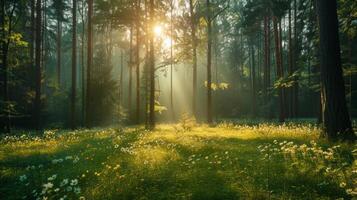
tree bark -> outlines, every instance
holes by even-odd
[[[275,52],[277,72],[277,78],[280,79],[282,78],[282,69],[281,56],[280,39],[279,34],[277,17],[274,17],[273,20],[274,29],[275,47]],[[279,87],[278,89],[279,113],[279,122],[284,122],[285,120],[284,109],[283,92],[283,88]]]
[[[73,17],[72,24],[72,68],[72,84],[71,103],[71,128],[74,129],[75,129],[76,125],[76,116],[75,118],[76,110],[76,82],[77,70],[76,66],[77,62],[77,30],[77,17],[76,13],[77,9],[77,5],[76,1],[78,0],[73,0],[73,9],[72,13]]]
[[[195,17],[193,0],[191,0],[189,1],[190,11],[190,20],[191,32],[192,52],[193,53],[192,58],[193,82],[192,88],[193,86],[192,95],[192,113],[195,118],[197,118],[197,105],[196,107],[197,101],[197,48],[196,29],[196,21]]]
[[[133,28],[131,24],[130,32],[130,36],[129,59],[129,66],[128,64],[129,70],[129,80],[128,87],[128,108],[129,120],[132,124],[133,119],[132,104],[132,88],[133,82],[132,78],[133,64]]]
[[[61,58],[62,40],[62,24],[61,19],[58,18],[57,21],[57,83],[60,88],[61,86]]]
[[[42,19],[41,4],[41,0],[37,0],[36,5],[36,37],[35,41],[36,41],[35,57],[36,75],[35,79],[36,85],[35,92],[34,113],[34,120],[35,120],[34,124],[36,129],[39,130],[41,129],[41,81],[42,77],[41,56],[41,42],[42,26],[41,28],[42,22],[41,24]]]
[[[155,10],[154,0],[150,0],[150,19],[151,23],[150,40],[150,72],[149,70],[150,76],[150,89],[149,118],[149,129],[154,129],[155,127],[155,55],[154,40],[154,36],[152,32],[153,25],[155,21],[154,18],[155,14]]]
[[[290,77],[293,73],[293,66],[292,47],[292,30],[291,17],[292,19],[291,7],[289,7],[288,16],[288,43],[289,47],[288,56],[288,71]],[[289,117],[293,117],[293,111],[292,113],[293,107],[293,97],[294,89],[292,88],[288,88],[287,93],[288,100],[287,101]]]
[[[267,84],[268,76],[267,78],[268,72],[268,61],[269,53],[268,55],[269,50],[268,43],[268,16],[264,16],[264,64],[263,68],[264,67],[263,71],[264,75],[263,82],[263,90],[264,102],[267,103],[267,96],[268,82]]]
[[[2,38],[1,42],[2,58],[2,70],[3,92],[3,100],[4,108],[3,106],[4,112],[4,120],[1,124],[0,130],[4,128],[5,133],[10,133],[10,122],[9,103],[9,97],[8,76],[8,70],[9,72],[8,62],[9,40],[9,35],[10,37],[12,31],[11,20],[12,16],[9,16],[8,25],[8,29],[6,32],[5,15],[5,1],[2,1],[1,6],[1,28]]]
[[[206,1],[207,17],[207,43],[207,122],[208,124],[212,124],[213,120],[212,115],[212,74],[211,70],[212,52],[212,23],[210,9],[211,5],[209,0]]]
[[[350,118],[348,113],[345,94],[345,86],[342,72],[338,26],[337,9],[337,4],[335,0],[325,1],[327,0],[317,0],[317,8],[319,25],[320,45],[321,80],[322,84],[321,93],[322,91],[322,111],[324,131],[328,139],[333,140],[338,139],[351,140],[355,140],[356,136],[353,131]]]
[[[86,99],[86,126],[89,127],[91,126],[91,106],[92,106],[90,102],[92,97],[91,94],[91,72],[93,56],[93,43],[92,39],[93,35],[92,33],[93,29],[92,27],[93,9],[93,0],[88,0],[88,31],[87,50],[88,48],[87,55],[87,80]]]
[[[251,109],[252,113],[252,117],[256,117],[256,77],[255,60],[255,52],[253,44],[250,49],[251,49],[251,81],[252,99],[252,105]],[[251,42],[253,43],[252,40]]]
[[[136,35],[136,123],[139,124],[140,122],[140,6],[141,2],[142,1],[138,0],[137,5],[137,9],[136,14],[137,12]]]

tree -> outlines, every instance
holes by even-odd
[[[197,110],[196,106],[197,102],[197,44],[196,31],[197,17],[195,12],[194,11],[194,5],[193,0],[189,0],[190,20],[191,37],[192,49],[192,61],[193,79],[193,83],[192,88],[193,86],[192,101],[192,111],[193,115],[197,118]]]
[[[140,20],[141,0],[137,0],[136,11],[136,34],[136,123],[140,123],[140,63],[141,65],[140,58]]]
[[[281,59],[282,54],[280,32],[279,34],[280,30],[278,28],[278,18],[275,16],[274,15],[273,22],[274,33],[275,45],[275,51],[276,69],[277,77],[280,81],[283,77],[283,73],[282,58]],[[278,86],[279,109],[279,120],[280,122],[284,122],[285,121],[284,104],[284,94],[282,86]]]
[[[64,12],[66,7],[65,2],[64,0],[54,0],[52,6],[54,10],[54,14],[56,19],[57,25],[57,42],[56,46],[57,58],[57,82],[58,86],[61,86],[61,73],[62,49],[62,24],[64,20],[65,22],[64,16]]]
[[[212,23],[218,16],[220,14],[226,9],[227,9],[229,4],[226,7],[222,8],[216,12],[212,12],[212,5],[210,1],[211,0],[206,0],[206,14],[205,19],[207,26],[207,77],[207,121],[208,125],[213,123],[212,106]]]
[[[344,81],[342,73],[339,36],[339,31],[337,13],[337,2],[333,0],[328,1],[324,0],[317,0],[317,9],[319,25],[320,45],[321,84],[321,97],[323,121],[324,131],[327,138],[331,140],[339,139],[348,140],[355,140],[356,136],[352,128],[350,117],[348,113],[346,102]]]
[[[35,63],[36,75],[35,79],[36,85],[35,92],[34,113],[35,126],[37,130],[41,130],[41,84],[42,76],[41,55],[41,48],[42,22],[41,1],[42,0],[37,0],[36,5],[36,31],[35,46],[36,44],[35,51]]]
[[[77,17],[76,13],[77,11],[77,0],[73,0],[73,6],[72,15],[73,20],[72,25],[72,69],[72,82],[71,101],[71,127],[73,130],[76,126],[75,117],[76,111],[75,113],[76,103],[76,80],[77,72],[76,74],[77,67],[76,69],[77,61]]]
[[[90,103],[91,101],[92,96],[91,95],[91,87],[90,89],[91,81],[91,71],[93,59],[93,43],[92,39],[93,35],[92,33],[93,29],[92,27],[93,9],[93,0],[88,0],[88,32],[87,49],[88,47],[87,56],[87,81],[86,100],[86,126],[90,126],[91,120],[91,108],[92,104]]]
[[[150,80],[150,85],[149,112],[149,129],[154,129],[155,127],[155,78],[155,57],[154,38],[153,29],[154,23],[155,9],[154,0],[150,0],[150,23],[151,25],[149,30],[150,50],[149,76]]]
[[[133,26],[131,23],[130,28],[130,40],[129,57],[129,62],[128,66],[129,68],[129,72],[128,95],[128,105],[129,121],[133,122],[131,121],[133,120],[132,103],[132,93],[133,77],[132,73],[133,69]]]

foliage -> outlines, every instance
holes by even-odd
[[[177,127],[178,127],[178,130],[187,131],[191,131],[195,126],[196,128],[197,124],[195,117],[188,113],[183,113],[180,118],[179,123]]]

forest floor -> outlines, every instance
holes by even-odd
[[[355,160],[357,146],[337,143],[333,144],[319,139],[319,129],[314,126],[293,124],[280,126],[264,124],[253,126],[223,123],[213,127],[204,126],[160,125],[154,132],[146,131],[141,127],[112,128],[70,131],[58,130],[47,130],[41,138],[26,132],[17,136],[3,137],[0,141],[0,189],[1,199],[151,199],[155,200],[164,199],[289,199],[352,199],[357,193],[357,164]]]

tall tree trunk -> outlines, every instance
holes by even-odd
[[[6,133],[10,133],[10,121],[9,102],[9,98],[8,77],[8,60],[9,40],[9,36],[10,36],[12,31],[11,24],[12,24],[11,20],[11,16],[9,17],[8,24],[8,30],[6,30],[5,17],[5,1],[1,1],[1,30],[2,36],[1,34],[2,39],[0,45],[1,43],[2,57],[2,66],[3,66],[0,72],[2,71],[3,91],[4,116],[4,120],[1,124],[0,130],[4,128],[6,129],[4,129]]]
[[[196,21],[195,17],[193,0],[191,0],[189,1],[190,15],[190,22],[191,32],[192,52],[192,65],[193,75],[193,79],[192,102],[192,113],[196,119],[198,117],[197,114],[197,106],[196,108],[197,100],[197,48],[196,29]]]
[[[73,9],[72,13],[73,17],[72,24],[72,69],[72,84],[71,103],[71,128],[74,129],[75,129],[76,125],[76,116],[75,118],[76,112],[76,85],[77,67],[76,69],[77,61],[77,14],[77,0],[73,0]]]
[[[251,106],[252,116],[255,117],[256,117],[256,77],[255,60],[255,52],[253,44],[250,49],[251,49],[251,84],[252,98],[252,102]],[[254,42],[252,41],[251,41],[252,43]]]
[[[119,87],[119,113],[120,117],[121,115],[122,109],[121,111],[122,105],[123,89],[123,78],[124,64],[123,51],[121,51],[121,59],[120,72]]]
[[[293,52],[293,70],[296,71],[298,70],[297,63],[298,57],[299,59],[299,54],[297,50],[298,46],[297,47],[298,42],[297,23],[297,0],[294,0],[294,33]],[[298,115],[299,96],[299,82],[298,77],[296,77],[294,78],[293,91],[293,106],[292,111],[294,116],[297,117]]]
[[[171,37],[170,52],[170,88],[170,104],[171,116],[171,120],[174,121],[175,117],[174,107],[173,100],[173,0],[171,0],[170,5],[170,33]]]
[[[277,17],[274,16],[273,21],[274,29],[275,47],[275,58],[277,70],[277,78],[280,79],[281,79],[283,74],[282,73],[281,53],[280,44],[280,40],[278,26],[278,21]],[[285,120],[284,109],[283,92],[283,88],[279,87],[278,89],[279,107],[279,122],[284,122]]]
[[[34,112],[34,120],[35,120],[34,124],[36,129],[39,130],[41,129],[41,81],[42,77],[41,56],[41,41],[42,27],[41,29],[42,23],[41,24],[42,19],[41,4],[41,0],[37,0],[36,5],[36,42],[35,57],[36,75],[35,79],[36,85],[35,93]]]
[[[267,37],[267,85],[266,85],[268,89],[270,88],[271,84],[271,29],[271,23],[270,16],[268,16],[267,21],[267,32],[268,30]],[[268,90],[268,97],[270,96]]]
[[[264,16],[264,67],[263,71],[264,73],[264,81],[263,90],[264,102],[267,103],[267,99],[268,79],[268,57],[270,56],[268,42],[268,31],[269,33],[268,26],[268,16]]]
[[[137,9],[136,14],[137,12],[136,35],[136,123],[140,124],[140,97],[141,99],[140,92],[140,8],[141,2],[142,1],[138,0],[137,5]]]
[[[130,32],[130,39],[129,56],[129,63],[128,68],[129,66],[129,72],[128,95],[128,108],[129,120],[132,124],[133,120],[132,103],[132,86],[133,82],[132,78],[133,64],[133,25],[131,25]]]
[[[212,115],[212,74],[211,70],[212,52],[212,24],[210,6],[211,8],[210,0],[208,0],[206,1],[207,17],[207,43],[207,122],[208,124],[212,124],[213,120]]]
[[[150,129],[154,129],[155,127],[155,55],[154,40],[154,36],[152,32],[150,35],[150,72],[149,70],[150,76],[150,103],[149,110],[150,108],[149,115],[149,127]],[[154,0],[150,0],[150,12],[151,30],[155,21],[154,17],[155,17],[155,10]]]
[[[288,70],[289,76],[292,76],[293,74],[293,56],[292,33],[292,22],[291,24],[292,16],[291,7],[289,7],[288,18],[288,43],[289,47],[288,58]],[[288,106],[289,117],[295,117],[294,114],[293,110],[294,104],[294,87],[290,87],[286,90],[287,94],[287,98],[288,96],[286,103]]]
[[[92,106],[90,102],[92,97],[91,94],[91,72],[93,56],[93,43],[92,39],[93,35],[92,31],[93,31],[92,25],[93,11],[93,0],[88,0],[88,25],[87,50],[88,48],[87,53],[88,53],[87,58],[87,80],[86,99],[86,127],[91,126],[91,106]]]
[[[30,64],[32,68],[34,64],[33,62],[34,60],[34,55],[35,39],[35,31],[36,33],[35,24],[35,11],[36,13],[35,7],[36,3],[35,0],[31,0],[31,26],[30,43]]]
[[[85,38],[85,22],[84,18],[85,14],[84,10],[85,2],[84,0],[82,2],[82,12],[81,19],[82,23],[81,46],[81,79],[82,77],[81,84],[82,84],[81,86],[82,92],[81,90],[82,96],[82,124],[84,127],[85,123],[85,104],[86,106],[85,99],[85,69],[84,56]]]
[[[57,21],[57,83],[60,88],[61,86],[61,58],[62,40],[62,24],[61,19],[58,18]]]
[[[149,121],[149,114],[150,110],[149,99],[150,88],[149,77],[149,69],[151,60],[150,55],[150,39],[150,35],[146,37],[145,38],[145,45],[146,49],[145,56],[145,67],[144,71],[145,89],[145,128],[148,129],[150,128]],[[143,1],[145,2],[145,31],[146,33],[150,33],[149,31],[151,26],[148,24],[150,23],[149,14],[150,10],[149,9],[149,4],[148,0]]]
[[[350,118],[348,113],[345,94],[345,86],[342,72],[338,26],[337,11],[337,4],[335,0],[325,1],[327,0],[317,0],[317,7],[319,24],[320,46],[321,79],[322,83],[322,102],[323,124],[327,138],[332,140],[337,139],[355,140],[356,136],[353,131]]]

